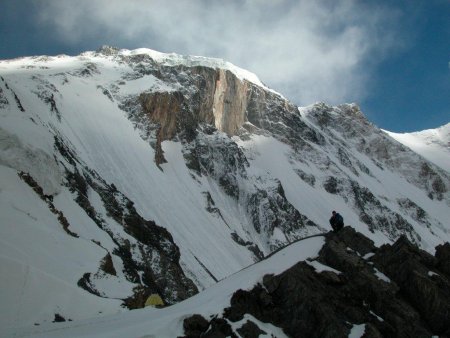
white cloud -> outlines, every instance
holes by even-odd
[[[371,71],[387,52],[397,48],[395,23],[396,13],[388,8],[374,5],[370,6],[356,0],[291,1],[285,0],[270,1],[258,0],[203,1],[199,0],[107,0],[51,1],[37,3],[41,22],[53,26],[61,39],[76,44],[88,39],[97,39],[100,45],[107,41],[114,41],[118,47],[128,46],[145,47],[165,52],[221,57],[257,74],[261,80],[296,103],[303,105],[318,101],[337,103],[363,100],[369,91]]]

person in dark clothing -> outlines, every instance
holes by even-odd
[[[344,222],[343,218],[340,214],[335,211],[332,211],[332,215],[329,221],[330,224],[333,229],[334,232],[338,232],[340,230],[344,227]]]

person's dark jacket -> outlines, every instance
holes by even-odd
[[[343,228],[344,224],[343,218],[339,213],[335,213],[329,220],[330,224],[334,231],[338,231]]]

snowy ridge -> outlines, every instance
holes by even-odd
[[[56,56],[46,56],[24,57],[8,60],[0,60],[0,68],[11,66],[25,64],[31,61],[36,65],[49,63],[54,67],[62,63],[67,64],[85,58],[94,61],[100,54],[107,54],[113,58],[130,56],[143,55],[147,55],[159,64],[169,66],[180,66],[193,67],[200,66],[219,69],[229,70],[241,80],[246,80],[274,93],[281,96],[281,94],[274,91],[263,84],[260,80],[257,75],[245,69],[239,67],[229,62],[222,59],[209,57],[188,55],[182,55],[174,53],[164,53],[147,48],[140,48],[132,50],[124,49],[117,49],[113,47],[105,46],[96,51],[87,51],[77,56],[60,55]],[[105,55],[100,55],[103,60]]]
[[[188,67],[203,66],[213,68],[229,70],[242,80],[246,80],[266,89],[268,89],[259,79],[256,74],[250,72],[222,59],[199,56],[187,55],[181,55],[174,53],[163,53],[145,48],[138,48],[140,49],[131,50],[121,49],[118,53],[118,55],[134,55],[147,54],[159,63],[170,66],[174,66],[183,65]]]
[[[385,131],[390,136],[419,154],[448,172],[450,172],[450,123],[449,123],[439,128],[410,133],[396,133]]]

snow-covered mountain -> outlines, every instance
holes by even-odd
[[[439,166],[446,171],[450,171],[450,123],[449,123],[439,128],[410,133],[395,133],[386,131],[389,135],[401,143],[408,147],[428,160]]]
[[[145,49],[131,51],[103,48],[76,56],[32,57],[0,61],[0,226],[2,245],[0,251],[1,328],[15,327],[46,323],[61,318],[80,320],[142,307],[150,294],[159,294],[166,305],[177,303],[258,261],[275,250],[300,238],[328,231],[328,220],[331,210],[338,209],[353,228],[369,237],[378,245],[393,242],[403,235],[432,254],[435,246],[450,240],[450,169],[430,159],[412,147],[407,147],[369,122],[355,104],[332,107],[322,103],[300,108],[262,84],[255,75],[221,60],[165,54]]]

